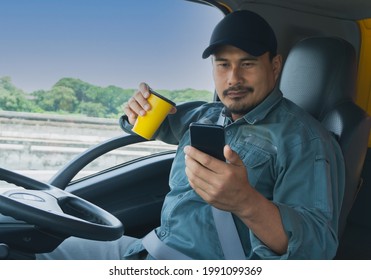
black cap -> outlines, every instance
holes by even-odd
[[[277,42],[275,34],[270,25],[259,15],[253,12],[245,10],[239,10],[231,13],[224,17],[216,26],[212,34],[209,47],[207,47],[203,53],[202,57],[206,58],[215,52],[217,48],[223,45],[231,45],[240,49],[254,56],[259,56],[268,51],[274,55],[277,53]]]

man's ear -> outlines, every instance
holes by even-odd
[[[280,75],[282,68],[282,56],[279,54],[277,54],[272,60],[272,64],[275,80],[277,81]]]

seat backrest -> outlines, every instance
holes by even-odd
[[[346,172],[345,177],[346,181],[345,192],[339,222],[339,239],[344,231],[347,218],[361,183],[361,173],[367,149],[369,133],[371,124],[370,119],[364,111],[354,103],[356,71],[356,57],[354,47],[348,42],[338,37],[311,37],[298,42],[289,53],[282,72],[279,86],[284,96],[303,108],[318,120],[331,132],[336,135],[344,156]]]

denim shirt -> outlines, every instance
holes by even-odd
[[[259,240],[239,218],[234,218],[247,259],[330,259],[334,257],[338,246],[337,232],[339,215],[344,191],[345,175],[342,153],[334,137],[325,130],[322,125],[289,100],[285,99],[280,91],[275,88],[264,101],[243,117],[233,122],[229,117],[225,116],[225,134],[226,142],[240,156],[246,167],[250,184],[263,195],[274,203],[279,209],[284,228],[289,240],[287,252],[283,255],[278,255]],[[156,134],[156,139],[179,146],[171,170],[169,182],[170,190],[164,201],[161,217],[161,226],[155,230],[159,238],[169,246],[195,259],[224,259],[211,211],[211,207],[190,187],[185,171],[185,157],[183,149],[186,145],[190,145],[189,126],[191,122],[217,123],[220,116],[224,111],[222,102],[201,104],[187,103],[177,106],[177,114],[169,115]],[[130,250],[131,254],[144,249],[139,242]],[[129,133],[131,126],[127,122],[122,128]]]

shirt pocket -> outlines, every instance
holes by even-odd
[[[269,169],[272,164],[273,159],[275,155],[275,149],[271,144],[269,148],[264,149],[261,144],[258,146],[253,143],[246,141],[242,141],[237,143],[236,144],[234,150],[238,153],[241,159],[246,167],[248,171],[248,175],[249,179],[251,185],[256,187],[263,173],[264,172]],[[267,173],[270,174],[271,172]]]

